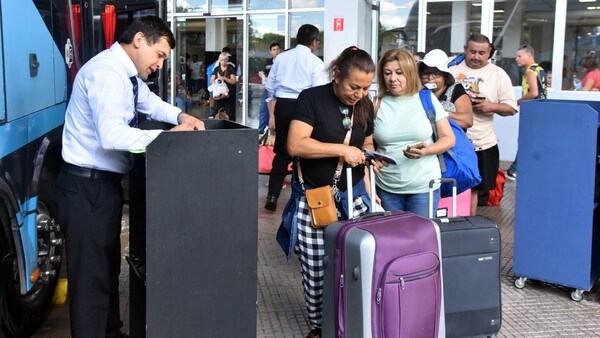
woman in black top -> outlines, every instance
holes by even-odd
[[[355,216],[366,213],[370,207],[369,199],[365,186],[368,182],[368,175],[365,176],[365,159],[363,148],[373,149],[373,106],[368,94],[375,72],[375,65],[369,54],[355,47],[351,47],[344,50],[329,68],[332,83],[304,90],[299,95],[289,130],[287,147],[290,155],[297,157],[306,190],[316,187],[334,184],[334,176],[340,157],[344,160],[344,170],[337,184],[340,200],[337,206],[338,218],[349,219],[348,214]],[[324,229],[312,228],[303,188],[298,182],[298,171],[294,170],[292,196],[284,210],[283,221],[278,233],[278,239],[288,257],[297,242],[298,255],[302,268],[302,276],[309,321],[313,328],[307,337],[320,337],[323,281]],[[346,177],[345,170],[347,166],[353,167],[353,210],[347,211]],[[349,130],[351,131],[348,145],[343,144]],[[376,166],[383,165],[377,161]]]
[[[221,99],[215,99],[214,109],[215,113],[218,112],[221,107],[225,108],[230,120],[235,121],[236,119],[236,107],[235,103],[236,97],[236,72],[234,67],[230,64],[228,64],[229,56],[225,53],[221,53],[219,56],[219,65],[214,67],[210,82],[214,85],[217,81],[222,81],[226,83],[229,91],[228,93],[228,97]]]

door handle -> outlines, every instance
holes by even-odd
[[[39,64],[36,53],[30,53],[29,56],[29,61],[30,77],[36,77],[38,73]]]

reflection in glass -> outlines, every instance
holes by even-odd
[[[167,8],[167,12],[171,14],[171,6],[172,1],[176,1],[176,13],[204,13],[208,12],[207,0],[168,0]]]
[[[267,63],[267,59],[271,59],[271,55],[269,51],[270,44],[274,42],[279,43],[282,49],[285,48],[285,14],[258,14],[249,16],[249,53],[247,62],[248,66],[248,98],[248,125],[254,127],[258,127],[261,105],[263,105],[262,100],[266,98],[264,87],[264,82],[259,76],[260,71],[265,72],[265,66]],[[266,114],[268,117],[268,110]]]
[[[416,48],[417,42],[418,14],[418,1],[410,0],[399,0],[389,1],[380,1],[379,38],[379,44],[378,49],[379,53],[377,59],[388,50],[399,48],[406,47],[413,52],[417,52]]]
[[[494,60],[496,64],[504,69],[511,79],[513,85],[520,86],[524,69],[519,68],[515,60],[517,51],[522,45],[527,44],[535,50],[534,58],[537,63],[547,64],[552,61],[553,53],[554,25],[555,6],[553,2],[538,0],[517,2],[496,2],[494,9],[494,20],[493,43],[497,50]]]
[[[291,9],[306,8],[320,8],[324,7],[324,0],[289,0],[289,5]]]
[[[248,9],[251,10],[256,10],[277,9],[285,9],[285,0],[248,0]]]
[[[324,12],[300,12],[296,13],[290,13],[290,38],[291,40],[290,47],[296,46],[296,35],[299,28],[304,24],[311,24],[317,27],[320,31],[319,38],[320,42],[318,48],[315,52],[315,54],[322,59],[324,54],[323,47],[326,43],[324,40],[324,34],[323,30],[324,24]]]
[[[463,52],[465,42],[472,33],[481,33],[481,10],[480,1],[455,1],[451,2],[442,2],[428,3],[427,7],[426,44],[425,52],[435,49],[442,49],[449,55],[455,55]]]
[[[212,0],[211,3],[211,12],[217,13],[232,11],[242,11],[243,9],[243,0]]]
[[[596,3],[582,3],[576,0],[569,0],[567,4],[567,14],[565,36],[565,47],[563,70],[563,79],[562,84],[564,90],[573,90],[575,87],[575,83],[579,82],[586,75],[582,67],[584,58],[591,56],[595,58],[597,63],[600,63],[600,6]]]

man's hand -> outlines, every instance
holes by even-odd
[[[178,121],[180,124],[169,130],[174,131],[180,131],[201,130],[205,130],[204,123],[198,119],[188,114],[181,112],[178,117]]]

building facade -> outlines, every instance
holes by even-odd
[[[580,98],[590,100],[600,100],[600,93],[573,93],[575,83],[582,78],[581,65],[583,57],[592,56],[600,60],[600,0],[509,0],[505,1],[483,0],[389,0],[382,1],[356,0],[172,0],[167,3],[167,17],[178,39],[178,46],[171,60],[170,68],[179,70],[171,74],[171,93],[176,93],[174,87],[177,79],[182,78],[179,65],[186,60],[186,55],[197,54],[204,65],[214,62],[223,47],[228,46],[238,63],[238,110],[239,122],[252,126],[256,123],[263,85],[258,73],[269,56],[269,44],[279,42],[284,49],[295,47],[295,34],[299,26],[310,22],[322,31],[321,45],[316,53],[327,64],[346,47],[354,45],[369,51],[375,60],[389,48],[408,48],[411,52],[426,51],[438,48],[450,55],[460,54],[469,35],[477,31],[490,37],[497,51],[492,61],[507,71],[519,95],[522,70],[517,67],[514,57],[518,48],[525,44],[534,47],[536,62],[545,61],[553,75],[549,98]]]

